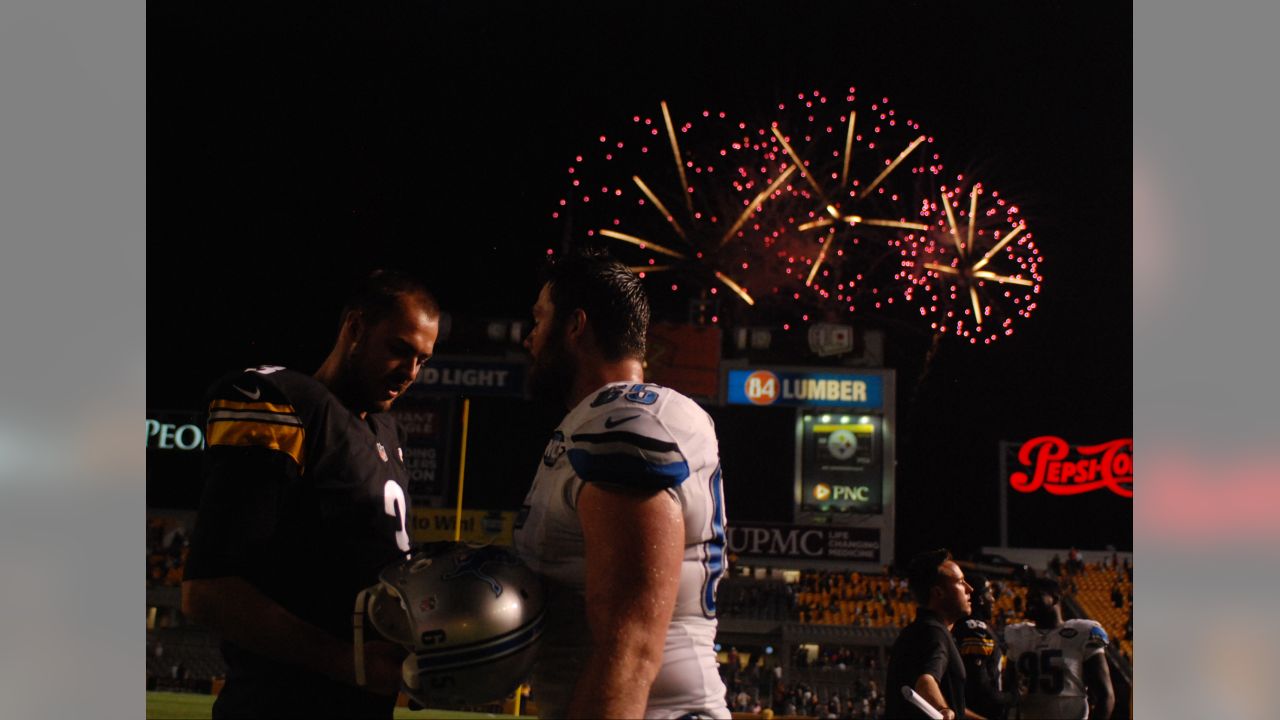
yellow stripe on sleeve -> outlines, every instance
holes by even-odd
[[[304,430],[300,425],[292,425],[246,420],[231,420],[227,421],[210,421],[207,437],[208,446],[263,447],[280,451],[289,455],[299,466],[303,466]]]

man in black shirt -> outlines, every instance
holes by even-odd
[[[1003,720],[1009,700],[1001,691],[1001,673],[1004,662],[1004,651],[990,624],[992,620],[994,601],[993,590],[986,576],[976,573],[969,573],[965,579],[974,588],[971,597],[971,613],[954,625],[953,634],[964,664],[966,675],[965,697],[968,708],[990,720]]]
[[[356,593],[376,582],[379,570],[410,552],[408,479],[395,422],[383,413],[409,386],[434,350],[441,312],[432,296],[416,280],[382,271],[370,276],[344,309],[340,333],[331,353],[313,376],[272,365],[253,368],[226,377],[211,390],[207,431],[207,478],[183,581],[183,612],[221,635],[228,679],[213,707],[213,718],[298,717],[391,718],[400,682],[403,648],[385,640],[365,644],[366,687],[357,687],[351,620]]]
[[[908,585],[918,605],[916,619],[902,631],[892,647],[887,671],[886,718],[923,718],[928,716],[904,698],[903,687],[911,688],[948,720],[967,717],[981,717],[965,711],[965,671],[960,654],[951,634],[951,627],[970,611],[971,586],[966,583],[962,571],[946,549],[923,552],[912,559],[908,568]]]

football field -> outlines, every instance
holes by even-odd
[[[151,720],[208,720],[211,716],[211,712],[214,696],[189,693],[157,692],[147,692],[146,705],[146,719]],[[409,720],[455,718],[496,718],[513,716],[427,709],[415,711],[411,711],[406,708],[397,708],[394,714],[395,720]]]

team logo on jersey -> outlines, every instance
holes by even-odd
[[[832,491],[830,486],[824,483],[819,483],[814,486],[813,494],[815,499],[819,501],[826,501],[830,499],[832,494]]]
[[[376,443],[376,448],[379,456],[383,462],[388,462],[388,455],[384,446],[380,443]]]
[[[552,467],[566,451],[565,444],[565,438],[562,431],[556,430],[553,434],[551,439],[544,451],[543,462],[547,467]]]
[[[773,373],[765,370],[761,370],[752,373],[748,376],[744,384],[744,394],[753,404],[762,405],[770,405],[778,398],[780,386],[779,378]]]
[[[1059,634],[1063,637],[1068,639],[1073,638],[1078,635],[1078,631],[1069,627],[1065,627],[1061,629]]]
[[[455,567],[441,576],[441,580],[450,580],[466,576],[471,576],[488,584],[495,597],[500,597],[503,591],[502,585],[491,575],[485,572],[485,567],[491,563],[516,564],[516,559],[498,547],[486,546],[471,551],[458,554],[455,559]]]

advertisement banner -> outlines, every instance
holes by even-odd
[[[513,535],[516,513],[512,511],[464,510],[462,514],[460,538],[462,542],[491,544],[509,546],[513,544]],[[456,509],[414,507],[412,511],[412,522],[411,539],[418,543],[454,540],[454,528],[458,520]]]
[[[450,397],[433,397],[411,392],[400,399],[391,410],[405,439],[404,462],[410,474],[409,493],[415,506],[440,507],[445,505],[451,486],[457,479],[448,477],[455,400]]]
[[[826,371],[794,371],[764,368],[729,369],[726,380],[726,402],[730,404],[765,406],[824,406],[863,409],[880,409],[883,405],[883,378],[879,375]]]
[[[204,418],[202,412],[149,410],[146,419],[146,449],[151,450],[198,451],[204,449],[205,442],[203,422]]]
[[[1057,436],[1045,435],[1021,442],[1002,442],[1000,459],[1001,545],[1008,547],[1075,548],[1083,550],[1131,550],[1133,546],[1133,438],[1121,438],[1092,443],[1073,443]]]
[[[881,513],[883,508],[883,467],[881,450],[882,420],[879,416],[833,414],[806,412],[802,414],[800,511],[813,512]]]
[[[424,392],[474,396],[523,396],[527,367],[524,363],[481,360],[435,356],[422,370],[414,385],[415,392]]]
[[[880,529],[867,527],[809,526],[731,523],[727,528],[727,549],[731,555],[802,561],[811,560],[832,560],[881,563]]]

